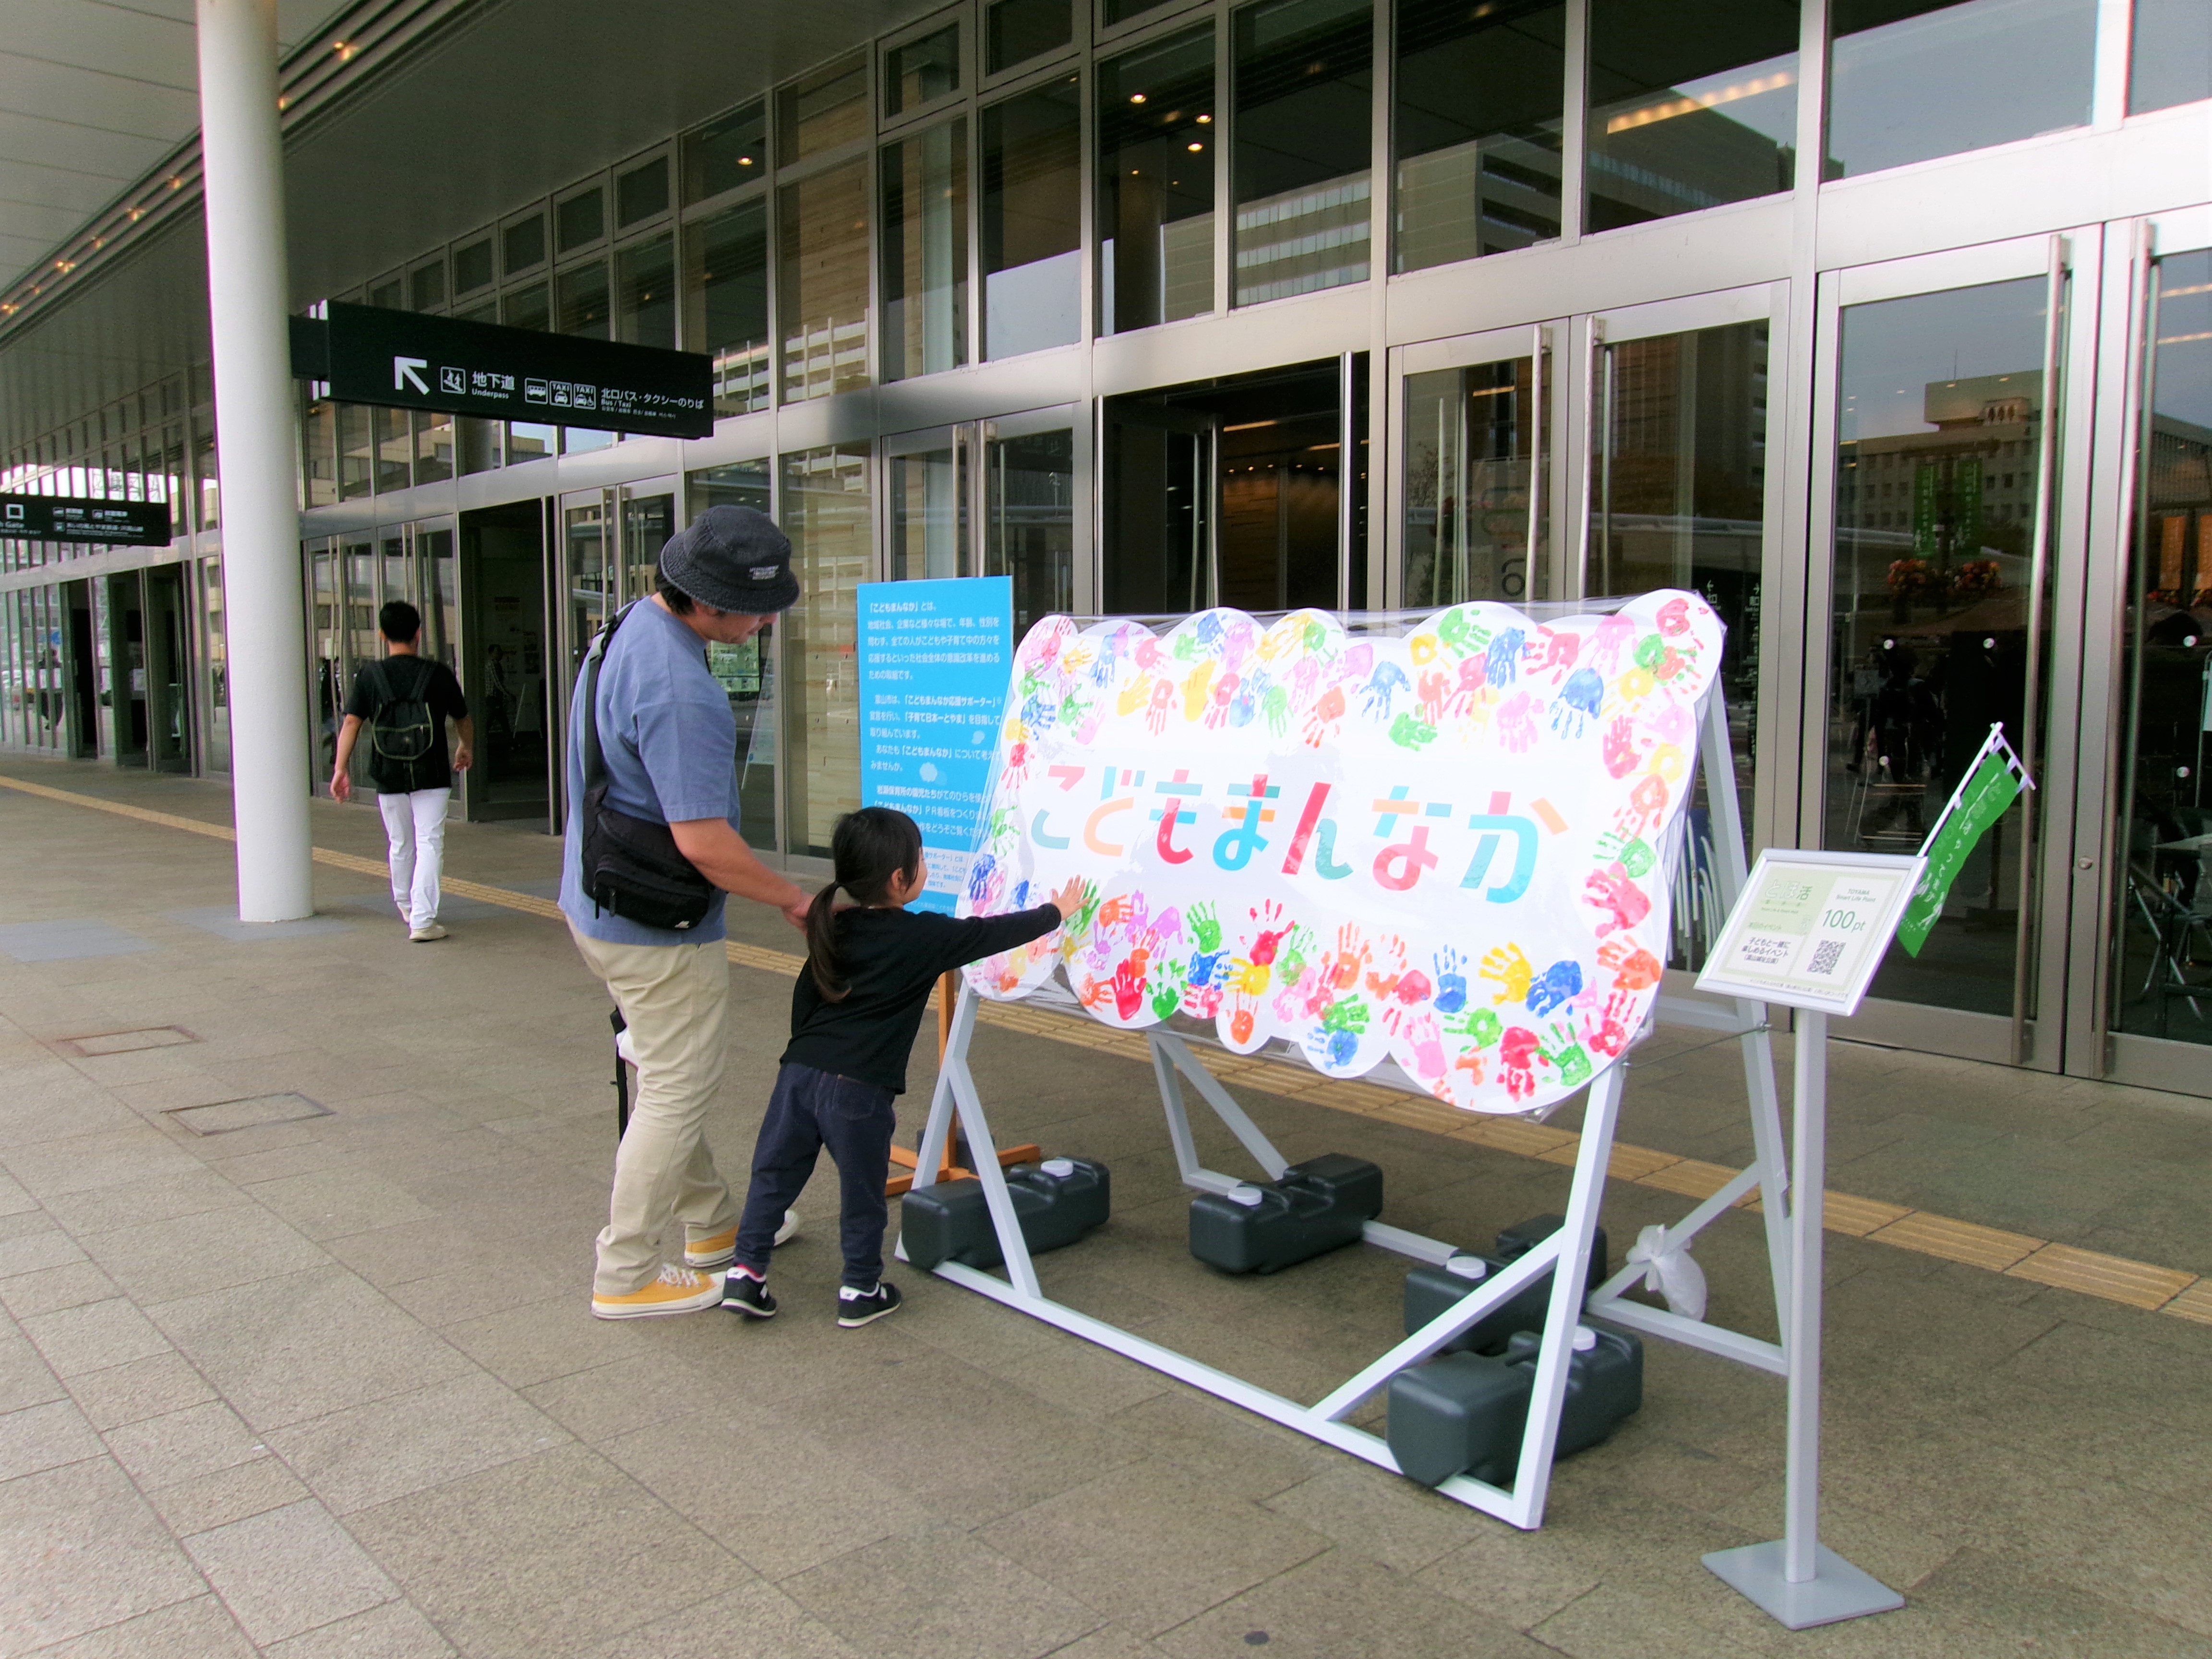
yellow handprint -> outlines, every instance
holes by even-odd
[[[1480,976],[1499,985],[1501,988],[1493,997],[1493,1003],[1524,1002],[1534,980],[1532,965],[1519,946],[1510,944],[1493,948],[1486,953],[1480,967]]]
[[[1125,717],[1144,708],[1151,699],[1153,684],[1152,676],[1140,674],[1121,691],[1117,698],[1117,714]]]
[[[1194,722],[1199,720],[1206,707],[1214,665],[1210,659],[1200,663],[1185,680],[1182,686],[1186,721]]]

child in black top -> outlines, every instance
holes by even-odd
[[[826,1146],[840,1173],[844,1273],[838,1304],[840,1326],[856,1328],[897,1309],[901,1294],[880,1277],[895,1097],[906,1090],[905,1065],[931,992],[944,972],[1044,936],[1081,904],[1083,883],[1073,879],[1048,902],[1007,916],[957,919],[903,908],[921,893],[927,875],[920,830],[908,817],[890,808],[866,807],[841,817],[831,836],[836,879],[817,894],[807,916],[808,961],[793,989],[791,1037],[757,1143],[750,1183],[722,1306],[754,1318],[768,1318],[778,1309],[763,1282],[775,1231]],[[834,901],[841,887],[854,902],[840,909]]]

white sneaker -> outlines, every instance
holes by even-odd
[[[701,1273],[670,1264],[663,1266],[656,1279],[635,1292],[617,1296],[592,1295],[592,1311],[596,1317],[611,1319],[675,1315],[719,1306],[724,1292],[723,1276],[718,1273]]]
[[[436,921],[433,921],[419,927],[410,928],[409,938],[410,942],[434,942],[448,938],[447,930]]]
[[[637,1064],[630,1031],[626,1028],[617,1033],[615,1038],[615,1047],[618,1060],[623,1063],[635,1067]]]
[[[794,1212],[787,1211],[782,1223],[773,1237],[772,1247],[779,1247],[794,1237],[799,1230],[799,1220]]]

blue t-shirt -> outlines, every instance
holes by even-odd
[[[684,622],[649,599],[630,609],[607,648],[599,675],[599,731],[611,805],[633,817],[667,823],[723,817],[736,828],[740,817],[736,773],[736,725],[726,692],[708,669],[705,642]],[[581,673],[572,696],[566,763],[568,800],[560,904],[568,919],[587,937],[615,944],[673,945],[725,939],[724,894],[717,890],[706,915],[693,927],[681,931],[653,927],[597,909],[580,884],[580,842],[584,778]]]

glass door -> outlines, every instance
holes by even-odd
[[[1012,579],[1014,623],[1018,635],[1042,615],[1073,612],[1077,604],[1078,410],[1062,406],[901,434],[884,440],[885,575],[890,580],[1001,574]]]
[[[1771,339],[1786,316],[1786,289],[1778,283],[1596,314],[1587,327],[1590,359],[1586,535],[1581,580],[1585,595],[1630,595],[1666,586],[1698,592],[1715,609],[1727,629],[1719,690],[1725,698],[1735,769],[1736,815],[1747,854],[1771,804],[1757,798],[1763,743],[1771,746],[1776,678],[1762,620],[1767,592],[1781,573],[1781,468],[1769,460],[1780,453],[1781,399],[1773,396]],[[1719,920],[1712,860],[1715,830],[1702,774],[1690,806],[1690,846],[1675,902],[1674,966],[1699,966],[1703,940]]]
[[[572,493],[560,498],[561,547],[560,553],[562,684],[572,684],[592,638],[619,605],[623,583],[611,522],[615,514],[614,492],[610,489]]]
[[[884,441],[886,576],[892,580],[962,577],[977,574],[971,535],[970,471],[975,429],[972,422],[895,435]]]
[[[1074,411],[1059,407],[981,423],[981,475],[982,574],[1011,576],[1015,631],[1018,638],[1042,616],[1074,611],[1077,532],[1075,506],[1079,487]]]
[[[666,477],[624,485],[618,492],[621,521],[622,583],[617,605],[647,596],[656,590],[659,556],[663,545],[675,534],[678,479]]]
[[[2094,696],[2083,699],[2083,744],[2101,740],[2110,758],[2101,800],[2083,788],[2081,850],[2103,855],[2077,859],[2075,972],[2089,994],[2069,1000],[2068,1070],[2198,1095],[2212,1092],[2206,1060],[2212,1029],[2212,796],[2203,775],[2212,757],[2212,210],[2200,210],[2112,229],[2104,287],[2105,337],[2125,343],[2125,373],[2108,372],[2100,386],[2096,434],[2113,459],[2099,469],[2095,532],[2108,532],[2110,582],[2092,585],[2091,612],[2118,618],[2118,629],[2088,630],[2087,652],[2117,639],[2109,676],[2094,661],[2085,668],[2084,684],[2112,686],[2108,718]]]
[[[2038,916],[2047,896],[2063,902],[2067,850],[2038,845],[2046,815],[2067,822],[2072,750],[2051,753],[2053,691],[2078,674],[2078,641],[2055,664],[2051,629],[2054,597],[2079,594],[2082,550],[2063,507],[2082,495],[2061,472],[2079,237],[2032,239],[1836,273],[1824,279],[1815,392],[1813,608],[1808,629],[1805,844],[1851,851],[1917,851],[1993,730],[1999,729],[2039,779],[1974,849],[1918,956],[1893,945],[1853,1034],[1967,1057],[2057,1066],[2059,1042],[2035,1042],[2038,1009],[2063,1000],[2063,912],[2054,932]]]
[[[1549,458],[1553,328],[1521,327],[1403,347],[1393,353],[1402,428],[1391,591],[1395,605],[1417,610],[1481,600],[1513,604],[1550,597],[1552,573],[1547,493],[1553,470]]]

